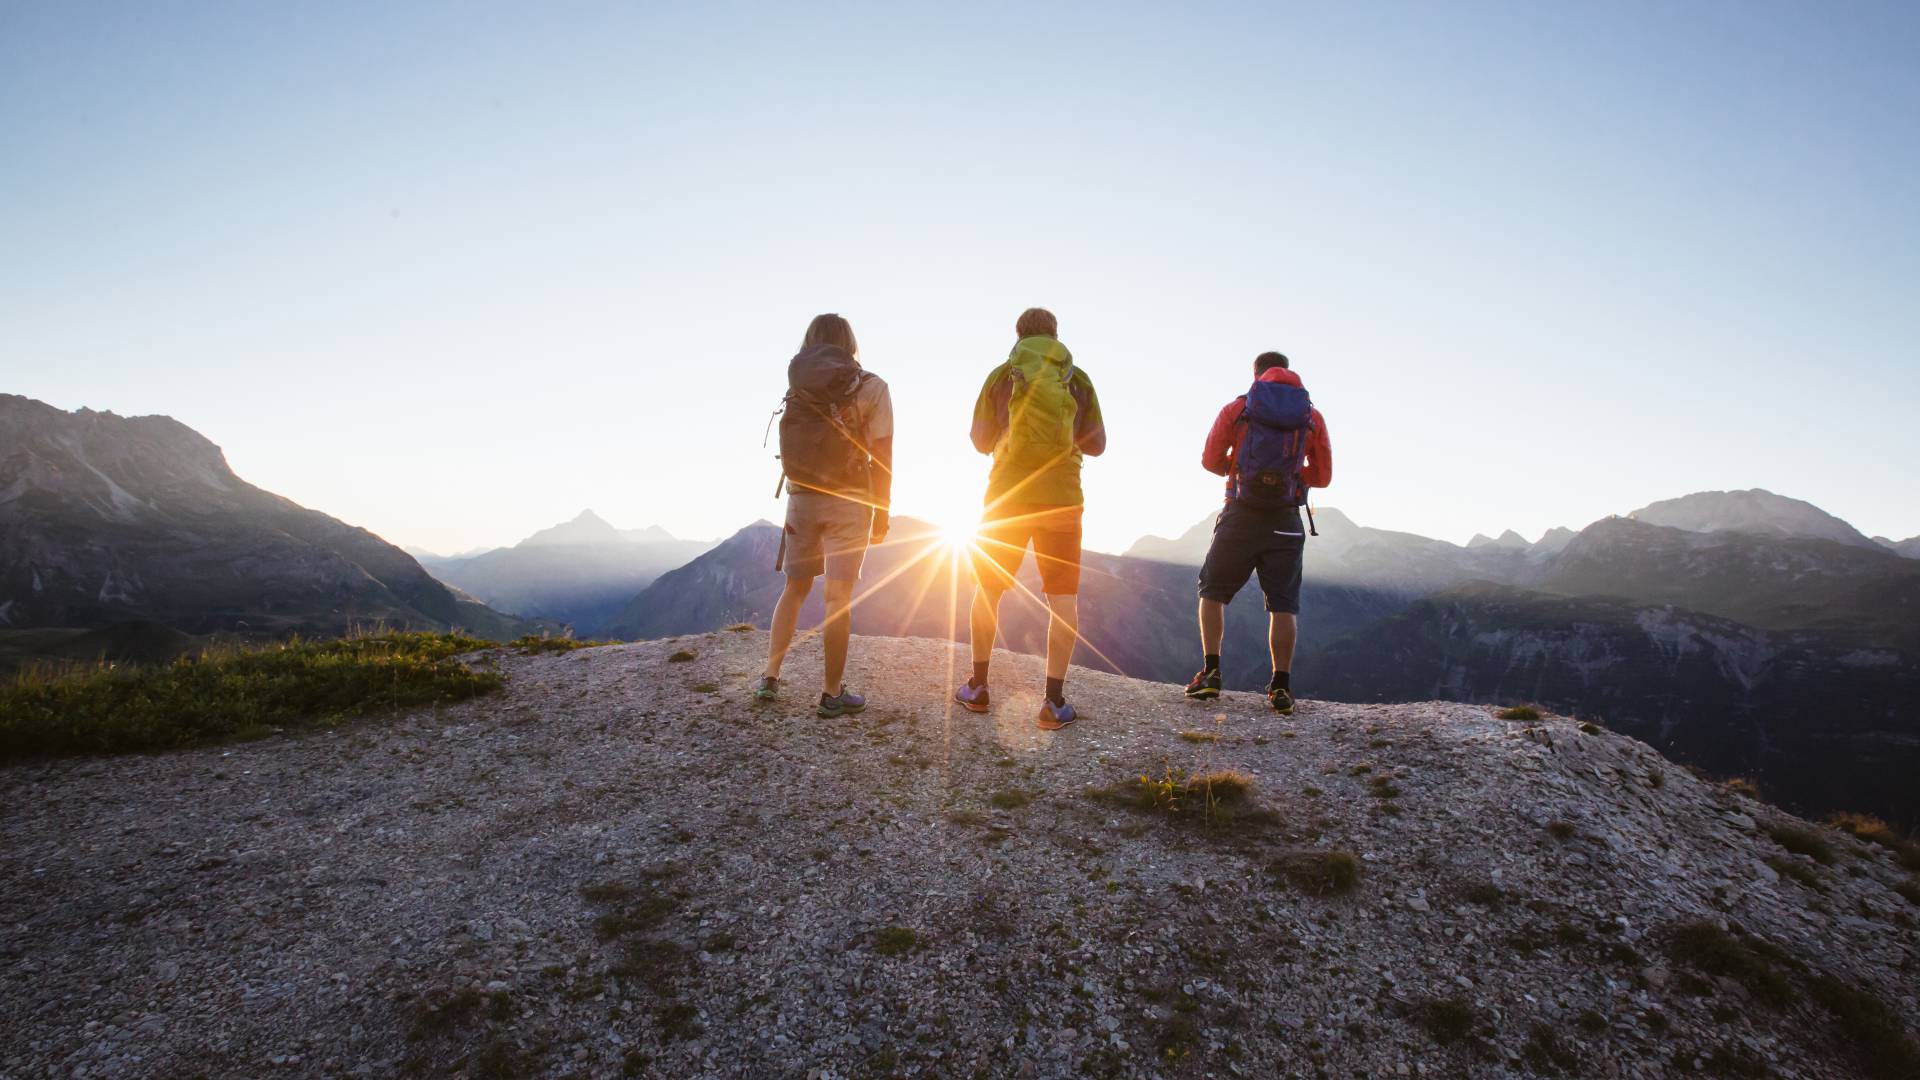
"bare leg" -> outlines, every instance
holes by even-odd
[[[829,696],[838,696],[842,690],[842,681],[848,656],[851,623],[850,612],[854,583],[850,581],[836,581],[829,579],[825,587],[825,617],[823,627],[825,666],[823,692]]]
[[[1198,621],[1203,649],[1203,655],[1211,656],[1220,654],[1224,633],[1224,604],[1203,598],[1198,603]]]
[[[800,579],[788,577],[783,591],[776,605],[771,622],[770,649],[765,673],[767,677],[778,678],[786,654],[789,650],[800,610],[812,587],[812,578]]]
[[[1297,616],[1289,613],[1270,613],[1269,645],[1273,671],[1290,673],[1297,637]]]
[[[972,659],[976,663],[985,663],[990,661],[997,633],[997,612],[1004,590],[991,590],[983,585],[976,588],[970,611],[970,630]]]
[[[1050,595],[1046,597],[1050,612],[1046,670],[1048,679],[1064,679],[1077,641],[1077,595]]]

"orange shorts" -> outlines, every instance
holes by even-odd
[[[1013,504],[994,507],[978,531],[972,563],[976,580],[989,588],[1003,590],[1011,587],[1030,545],[1034,551],[1044,594],[1052,596],[1077,595],[1080,575],[1082,547],[1082,506]]]

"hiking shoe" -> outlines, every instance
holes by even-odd
[[[1077,718],[1076,712],[1071,704],[1063,702],[1058,705],[1049,700],[1044,700],[1037,721],[1038,727],[1044,730],[1058,730],[1074,723]]]
[[[1187,698],[1200,700],[1209,700],[1219,698],[1222,686],[1222,678],[1218,668],[1198,672],[1186,687],[1184,693]]]
[[[764,676],[757,687],[752,692],[753,697],[762,701],[771,701],[777,698],[779,681],[777,677]]]
[[[832,697],[822,694],[816,714],[822,718],[834,718],[859,713],[865,708],[865,698],[844,688],[838,696]]]
[[[984,684],[975,686],[970,683],[963,683],[955,691],[954,698],[968,710],[975,713],[987,713],[990,704],[988,687]]]
[[[1294,700],[1289,689],[1279,688],[1270,689],[1267,696],[1268,702],[1273,709],[1281,715],[1292,715],[1294,710]]]

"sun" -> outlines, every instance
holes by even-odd
[[[940,528],[941,539],[951,549],[957,551],[966,550],[972,546],[976,537],[978,528],[976,517],[948,519]]]

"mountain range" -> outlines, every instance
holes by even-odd
[[[564,623],[583,637],[602,634],[606,620],[661,574],[714,547],[712,542],[679,540],[658,526],[629,530],[617,529],[589,509],[567,522],[534,533],[515,545],[456,557],[419,556],[421,562],[436,578],[473,596],[499,611]]]
[[[128,417],[85,409],[69,412],[17,395],[0,395],[0,631],[37,631],[32,640],[55,649],[61,637],[128,623],[151,624],[185,634],[334,635],[372,624],[442,630],[461,627],[491,637],[519,633],[529,624],[495,611],[436,580],[414,558],[377,536],[252,485],[234,475],[219,447],[184,424],[164,416]],[[119,635],[150,643],[166,634]]]

